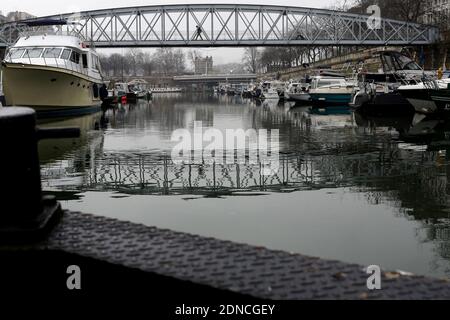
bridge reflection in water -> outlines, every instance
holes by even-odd
[[[399,216],[418,221],[421,226],[416,232],[420,244],[434,243],[436,253],[445,260],[450,260],[450,133],[450,122],[422,117],[384,118],[369,118],[348,112],[334,112],[330,109],[313,110],[309,108],[267,103],[258,106],[239,98],[206,96],[202,97],[173,96],[157,99],[149,104],[127,105],[107,112],[71,120],[70,126],[79,121],[84,130],[82,139],[74,141],[50,141],[41,145],[43,185],[46,191],[56,193],[60,199],[77,200],[89,191],[113,192],[117,197],[137,195],[179,195],[184,199],[244,197],[256,197],[269,194],[284,194],[310,190],[342,190],[365,200],[370,205],[384,205],[395,210]],[[170,160],[170,136],[173,130],[180,128],[192,128],[193,121],[202,121],[205,125],[221,128],[227,124],[245,128],[280,129],[280,169],[277,175],[268,177],[261,176],[261,165],[236,163],[231,165],[205,164],[177,165]],[[292,210],[281,205],[279,210]],[[58,126],[54,121],[49,126]]]
[[[311,111],[307,108],[291,108],[275,104],[256,107],[250,106],[250,111],[245,114],[252,126],[280,130],[280,171],[274,176],[261,176],[261,164],[237,163],[231,165],[213,164],[174,164],[171,159],[168,141],[173,130],[187,126],[186,122],[199,120],[212,126],[218,114],[232,110],[244,113],[240,107],[248,102],[237,99],[217,102],[216,98],[204,99],[204,106],[196,102],[195,115],[190,114],[190,106],[185,97],[177,96],[167,99],[162,98],[155,106],[126,106],[118,110],[60,122],[51,122],[49,126],[80,125],[84,132],[80,140],[41,142],[42,173],[44,184],[47,188],[81,191],[91,190],[114,191],[130,194],[173,195],[204,195],[210,197],[255,192],[287,192],[346,187],[364,191],[372,203],[389,200],[405,208],[413,208],[418,215],[429,216],[436,209],[447,207],[450,143],[446,144],[445,123],[438,121],[440,126],[426,134],[420,127],[427,123],[435,124],[435,120],[423,119],[414,125],[412,118],[370,119],[351,114],[324,114],[324,110]],[[114,131],[128,125],[132,137],[137,131],[146,131],[146,125],[151,121],[158,126],[156,134],[161,136],[155,149],[143,150],[115,148]],[[105,134],[101,127],[110,122],[112,134]],[[230,110],[213,110],[214,103],[221,103],[221,108]],[[108,144],[105,151],[105,139],[114,141]]]

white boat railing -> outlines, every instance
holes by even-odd
[[[93,41],[85,36],[79,29],[84,27],[81,23],[70,23],[70,24],[58,26],[57,25],[51,26],[45,26],[33,27],[23,30],[19,31],[19,37],[41,36],[44,35],[67,36],[74,36],[78,38],[83,42],[88,43],[92,45]]]

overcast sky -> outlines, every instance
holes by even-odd
[[[343,2],[345,0],[280,0],[276,1],[272,0],[253,0],[235,1],[231,0],[227,1],[213,0],[168,0],[164,1],[158,0],[129,0],[125,1],[121,0],[79,0],[75,1],[47,0],[22,0],[18,1],[10,0],[11,1],[3,0],[0,6],[0,10],[5,14],[12,11],[24,11],[37,16],[41,16],[90,10],[97,9],[104,9],[116,7],[153,5],[164,4],[192,4],[229,3],[272,5],[280,5],[306,7],[327,8],[337,3]],[[200,49],[204,55],[212,55],[214,60],[214,64],[220,64],[232,62],[239,62],[242,58],[242,49],[223,48],[219,49]],[[111,52],[111,50],[104,50],[104,52]]]

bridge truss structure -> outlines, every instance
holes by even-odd
[[[431,26],[387,19],[376,19],[367,15],[360,15],[330,10],[296,7],[225,4],[199,5],[165,5],[107,9],[49,16],[35,19],[61,19],[70,21],[70,31],[90,40],[97,47],[109,48],[124,47],[237,47],[260,46],[385,46],[427,45],[435,42],[439,36],[438,28]],[[49,31],[48,27],[36,27],[19,21],[0,25],[0,46],[12,45],[23,31]]]

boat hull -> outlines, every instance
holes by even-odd
[[[390,93],[378,93],[374,96],[369,95],[365,93],[358,93],[356,97],[352,106],[357,110],[358,110],[365,114],[377,115],[390,114],[407,114],[416,113],[413,107],[408,100],[403,97],[400,93],[396,92],[392,92]]]
[[[2,63],[4,93],[7,105],[28,106],[40,111],[48,111],[66,109],[89,108],[100,106],[102,102],[99,97],[94,97],[94,84],[97,84],[97,88],[100,88],[100,80],[96,80],[79,73],[68,70],[53,67],[11,63]]]
[[[450,112],[450,90],[448,89],[437,90],[429,89],[410,89],[408,90],[401,90],[401,94],[412,104],[414,108],[417,113],[428,114],[443,112]]]
[[[290,100],[292,101],[299,102],[310,102],[311,100],[311,98],[309,94],[305,93],[285,93],[285,97]]]
[[[347,105],[351,102],[352,96],[350,93],[310,93],[310,95],[312,103],[317,104],[332,104],[343,105]]]

